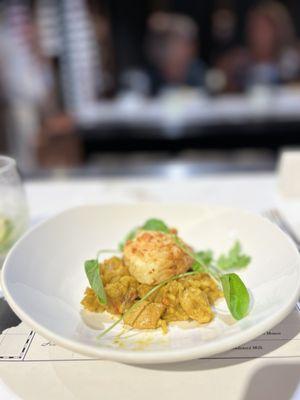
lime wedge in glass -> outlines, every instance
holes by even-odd
[[[0,252],[3,252],[9,249],[10,245],[11,239],[12,230],[13,226],[10,220],[4,217],[1,217],[0,215]]]
[[[0,244],[4,241],[6,236],[7,230],[7,219],[6,219],[2,217],[0,217]]]

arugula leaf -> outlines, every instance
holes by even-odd
[[[206,266],[212,265],[211,264],[213,260],[213,253],[211,250],[207,250],[205,251],[200,251],[195,253],[195,254],[197,257],[197,262],[196,260],[192,266],[192,269],[195,271],[199,271],[203,270],[203,264]]]
[[[98,262],[98,260],[94,259],[90,260],[86,260],[84,265],[85,267],[85,271],[91,287],[93,289],[97,296],[101,304],[105,304],[107,303],[107,299],[100,273],[100,268]]]
[[[236,241],[233,246],[229,251],[228,255],[225,254],[221,254],[217,261],[217,267],[222,270],[237,269],[245,268],[250,262],[252,258],[242,253],[242,250],[241,245],[239,241]]]
[[[148,219],[144,224],[141,229],[151,231],[158,231],[166,233],[170,232],[168,227],[163,221],[158,219],[152,218],[153,219]]]
[[[239,320],[243,318],[248,314],[250,302],[250,298],[249,293],[246,287],[239,276],[234,273],[228,273],[230,274],[225,274],[220,277],[221,282],[225,299],[230,312],[235,319]]]

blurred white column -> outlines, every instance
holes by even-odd
[[[10,153],[16,158],[21,169],[28,171],[33,169],[37,166],[36,149],[36,140],[40,127],[40,122],[39,107],[44,101],[46,97],[48,89],[48,81],[47,70],[33,52],[28,41],[28,35],[24,34],[32,28],[28,6],[19,2],[12,2],[4,7],[0,31],[0,44],[1,76],[3,83],[4,94],[9,105],[8,126],[8,143]]]
[[[91,18],[88,13],[87,5],[84,0],[62,0],[60,4],[60,10],[63,41],[64,50],[62,54],[63,72],[63,79],[65,103],[68,109],[75,111],[80,109],[82,105],[95,102],[97,97],[97,88],[102,79],[101,74],[100,50],[97,44]]]

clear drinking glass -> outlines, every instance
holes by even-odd
[[[0,266],[1,266],[8,251],[15,242],[26,229],[28,222],[28,208],[25,194],[20,177],[18,173],[15,160],[5,156],[0,156]]]

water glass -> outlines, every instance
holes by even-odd
[[[25,230],[27,228],[28,220],[28,208],[24,190],[19,173],[18,173],[15,160],[9,157],[3,156],[0,155],[0,266],[1,266],[8,251]]]

